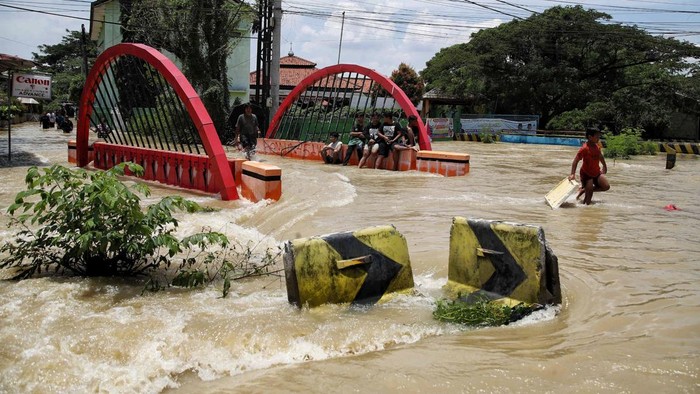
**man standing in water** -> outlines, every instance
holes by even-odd
[[[236,142],[241,144],[245,152],[246,159],[251,160],[255,153],[255,149],[257,142],[257,138],[260,132],[256,115],[252,113],[252,107],[250,103],[244,105],[244,113],[240,115],[237,120],[235,129],[236,137]]]
[[[600,140],[601,133],[598,129],[588,128],[586,131],[587,142],[580,148],[572,163],[571,172],[568,179],[575,180],[575,174],[579,161],[584,160],[580,172],[580,179],[582,186],[577,197],[578,198],[585,193],[583,203],[587,205],[591,203],[593,192],[600,191],[600,192],[609,190],[610,186],[607,179],[604,174],[607,174],[607,165],[598,144]],[[602,172],[599,166],[598,162],[602,163]]]

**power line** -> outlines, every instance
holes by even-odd
[[[67,18],[85,21],[102,23],[121,26],[121,23],[83,17],[62,14],[51,12],[36,10],[4,4],[0,3],[0,7],[5,7],[22,11]],[[138,28],[149,29],[153,26],[132,26]],[[246,36],[242,36],[238,38],[245,39],[252,39],[257,37]],[[166,29],[163,31],[174,32],[179,32],[179,30],[171,29]],[[73,0],[78,1],[80,0]]]

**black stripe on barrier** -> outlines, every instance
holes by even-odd
[[[442,162],[461,163],[469,163],[469,160],[448,159],[432,158],[427,158],[419,157],[415,160],[435,161]]]
[[[362,265],[360,269],[366,270],[367,274],[365,280],[357,293],[353,302],[355,304],[375,304],[384,294],[403,267],[402,265],[360,241],[351,233],[340,233],[323,237],[323,239],[341,255],[342,259],[350,259],[370,255],[370,263]]]
[[[243,169],[242,171],[242,175],[246,175],[254,178],[268,182],[275,181],[281,181],[281,175],[267,176],[256,173],[252,171]]]
[[[483,249],[497,252],[487,256],[494,268],[494,272],[482,287],[482,290],[502,295],[508,297],[526,278],[526,274],[501,240],[495,233],[488,222],[476,222],[468,221],[470,227]]]

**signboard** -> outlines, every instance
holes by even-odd
[[[438,139],[447,138],[451,139],[453,136],[453,118],[428,118],[426,124],[428,131],[428,133],[432,139]]]
[[[45,99],[51,100],[51,76],[17,73],[13,75],[12,88],[12,96],[19,97]]]

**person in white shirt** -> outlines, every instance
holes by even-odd
[[[339,135],[336,131],[330,134],[330,142],[322,148],[320,153],[325,163],[330,164],[340,164],[342,160],[341,157],[342,142],[339,139]]]

